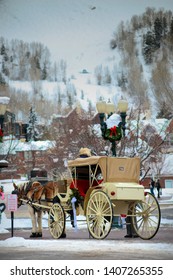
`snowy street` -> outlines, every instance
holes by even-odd
[[[155,238],[146,241],[139,238],[127,239],[123,238],[127,231],[123,230],[112,230],[108,237],[106,239],[102,240],[89,239],[88,231],[84,229],[80,229],[76,232],[68,230],[66,239],[60,239],[56,240],[51,238],[49,233],[46,229],[43,231],[44,237],[41,239],[33,240],[29,239],[30,231],[28,230],[16,230],[13,239],[9,236],[6,240],[0,241],[0,259],[27,260],[27,259],[38,260],[50,260],[48,259],[57,260],[73,260],[78,259],[82,260],[97,259],[104,260],[116,259],[116,260],[120,259],[159,260],[163,259],[166,260],[173,260],[173,249],[172,236],[173,228],[169,226],[161,227]]]

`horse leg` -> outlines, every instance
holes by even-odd
[[[42,237],[42,211],[41,210],[37,212],[37,237]]]
[[[28,208],[31,219],[32,225],[32,229],[30,237],[37,237],[37,232],[36,217],[34,208],[29,205],[28,204]]]

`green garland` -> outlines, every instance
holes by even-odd
[[[122,137],[122,131],[121,127],[116,127],[116,134],[113,134],[111,131],[111,129],[107,129],[105,133],[105,138],[111,141],[112,140],[113,141],[117,141],[121,139]]]
[[[79,189],[73,188],[71,190],[72,192],[69,196],[68,202],[67,200],[68,205],[71,205],[71,201],[74,196],[76,199],[75,206],[76,208],[79,207],[79,206],[83,200],[83,198],[80,194],[78,190]]]

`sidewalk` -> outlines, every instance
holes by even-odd
[[[173,189],[162,189],[162,196],[161,194],[159,199],[158,197],[158,201],[160,205],[160,206],[165,205],[173,205]],[[157,192],[158,191],[154,190],[155,196],[157,199]],[[149,190],[146,191],[150,192]]]

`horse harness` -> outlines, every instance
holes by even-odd
[[[53,202],[53,199],[45,198],[46,199],[41,199],[41,198],[45,193],[45,185],[47,184],[43,185],[42,185],[38,182],[36,182],[40,184],[39,185],[35,187],[34,186],[31,181],[30,183],[29,181],[29,183],[26,188],[25,193],[26,197],[28,200],[27,204],[28,204],[33,207],[35,211],[39,211],[41,207],[34,205],[33,204],[37,202],[39,204],[41,204],[41,202]]]

